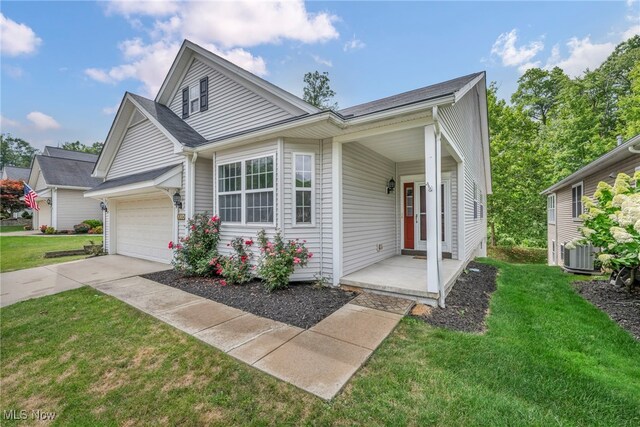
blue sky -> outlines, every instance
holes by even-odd
[[[640,7],[637,1],[597,2],[306,2],[290,1],[278,6],[273,3],[207,3],[87,1],[59,2],[1,1],[0,130],[26,139],[38,148],[78,140],[87,143],[104,140],[125,90],[153,98],[183,38],[187,37],[297,95],[301,96],[305,71],[328,71],[341,108],[482,70],[500,86],[500,95],[508,99],[523,71],[532,66],[559,66],[572,76],[599,65],[620,41],[640,32]]]

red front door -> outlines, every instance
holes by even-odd
[[[414,249],[414,214],[415,204],[414,183],[405,183],[403,188],[404,206],[404,249]]]

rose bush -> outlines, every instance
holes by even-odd
[[[590,243],[594,247],[602,249],[597,259],[605,269],[617,271],[624,269],[630,273],[626,283],[629,287],[635,283],[640,263],[640,185],[640,170],[632,178],[623,173],[618,174],[613,187],[605,182],[600,182],[592,198],[584,196],[583,201],[586,212],[580,216],[584,222],[580,230],[583,238],[570,242],[566,247],[571,250],[578,244]]]
[[[301,243],[297,239],[285,242],[280,231],[277,231],[272,243],[267,236],[265,230],[261,230],[258,234],[258,242],[261,253],[257,268],[258,274],[264,282],[266,289],[270,291],[283,288],[287,286],[291,275],[296,267],[303,267],[307,265],[308,261],[313,255],[305,246],[306,240]]]
[[[224,284],[243,284],[252,280],[254,276],[251,261],[253,257],[253,253],[251,252],[252,240],[245,240],[242,236],[232,240],[228,245],[234,249],[235,254],[228,256],[221,256],[211,259],[210,264],[216,265],[216,274],[221,275],[224,279]]]
[[[212,264],[210,260],[218,258],[218,246],[220,239],[219,235],[221,222],[218,216],[211,217],[207,214],[199,213],[189,220],[187,224],[190,231],[189,235],[181,239],[179,243],[169,242],[168,247],[174,250],[174,255],[173,264],[175,269],[189,275],[206,276],[211,276],[215,275],[216,269],[216,263]]]

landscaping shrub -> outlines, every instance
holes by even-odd
[[[88,233],[91,228],[88,224],[84,223],[82,223],[74,225],[74,231],[79,234],[81,234]]]
[[[102,234],[103,232],[103,226],[101,225],[94,227],[89,230],[89,234]]]
[[[90,228],[91,229],[95,228],[99,226],[102,226],[103,224],[101,220],[93,219],[87,219],[89,220],[84,220],[83,223],[88,225]]]
[[[25,227],[24,225],[24,230],[27,231],[33,230],[33,227],[30,225],[26,225]]]
[[[196,215],[188,221],[188,226],[190,230],[190,235],[180,239],[180,243],[169,242],[169,248],[174,250],[174,258],[172,262],[174,266],[177,270],[189,275],[207,276],[211,276],[215,275],[217,262],[211,262],[218,257],[218,244],[220,239],[219,234],[221,221],[218,216],[210,217],[206,214],[201,213]]]
[[[21,215],[22,218],[27,219],[32,219],[33,215],[27,211],[23,211]]]
[[[39,228],[39,229],[43,235],[46,231],[48,227],[47,225],[41,225]]]
[[[48,235],[51,235],[56,234],[56,231],[54,227],[47,226],[44,232],[44,233]]]
[[[251,262],[253,255],[250,248],[254,244],[253,240],[246,240],[242,237],[237,237],[227,245],[233,247],[235,254],[228,256],[220,256],[210,262],[215,264],[216,270],[216,274],[221,275],[225,280],[220,284],[241,284],[249,282],[253,277],[253,269]]]
[[[313,255],[305,246],[306,241],[292,240],[284,242],[281,232],[278,229],[272,242],[267,238],[265,230],[261,230],[258,234],[258,241],[260,248],[261,254],[257,269],[259,276],[263,279],[266,289],[270,291],[283,288],[288,285],[290,277],[296,266],[303,267],[307,265],[308,261]]]
[[[629,275],[626,285],[630,287],[635,283],[640,265],[640,185],[640,170],[632,178],[623,173],[618,174],[613,187],[605,182],[600,182],[592,198],[585,196],[582,201],[586,212],[580,216],[583,220],[583,225],[580,229],[583,238],[568,243],[566,247],[571,250],[577,245],[587,243],[601,250],[598,260],[605,269],[618,271],[624,269],[628,269]]]

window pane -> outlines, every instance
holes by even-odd
[[[241,194],[234,194],[232,195],[219,195],[219,211],[220,217],[223,222],[241,222]]]
[[[273,188],[273,157],[264,157],[266,158],[254,159],[246,161],[246,190],[252,190],[269,188]]]
[[[241,178],[239,173],[240,171],[239,163],[231,163],[233,164],[222,165],[218,167],[218,191],[221,192],[240,191],[241,187],[240,188]]]
[[[273,194],[272,190],[267,192],[262,192],[246,194],[246,205],[247,203],[246,214],[247,222],[252,223],[273,223]]]
[[[311,223],[312,221],[311,199],[312,195],[311,191],[307,190],[296,190],[296,223]]]

